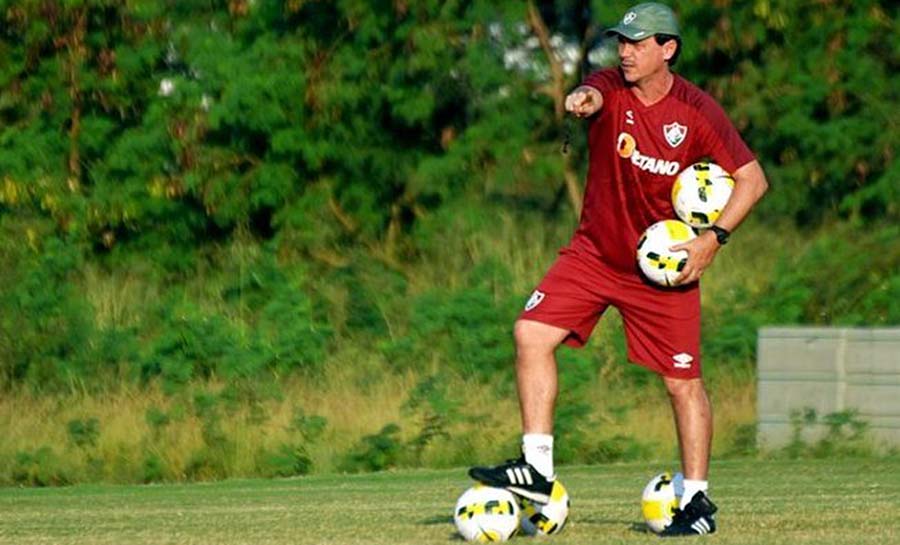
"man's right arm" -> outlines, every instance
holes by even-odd
[[[603,94],[597,89],[588,85],[581,85],[571,92],[565,99],[565,110],[581,118],[588,117],[600,110],[603,104]]]

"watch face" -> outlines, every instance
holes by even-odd
[[[730,232],[720,227],[714,225],[711,228],[716,235],[717,241],[720,245],[724,245],[729,240]]]

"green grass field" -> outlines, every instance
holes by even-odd
[[[451,512],[457,496],[470,484],[463,469],[435,471],[401,471],[361,475],[334,475],[282,480],[247,480],[204,484],[141,486],[80,486],[51,489],[0,489],[0,544],[113,544],[117,545],[164,544],[294,544],[418,544],[462,543],[452,525]],[[745,460],[714,463],[712,496],[720,507],[718,534],[703,538],[721,544],[900,544],[900,460],[834,460],[774,461]],[[638,496],[646,480],[664,467],[642,463],[601,466],[568,466],[558,470],[573,499],[569,526],[559,535],[539,540],[562,544],[659,543],[658,538],[641,530]],[[518,536],[511,541],[525,543],[534,538]]]

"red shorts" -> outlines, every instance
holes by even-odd
[[[626,335],[629,359],[663,376],[679,378],[695,378],[700,376],[700,294],[698,282],[683,288],[663,288],[652,285],[636,273],[624,273],[613,269],[583,247],[584,242],[576,241],[561,250],[559,256],[529,300],[519,319],[535,321],[571,330],[564,343],[577,347],[584,346],[599,319],[609,305],[616,307],[622,316]]]

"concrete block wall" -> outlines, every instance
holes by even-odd
[[[869,423],[871,436],[877,441],[900,446],[900,328],[763,327],[759,330],[757,359],[758,369],[757,410],[758,416],[758,442],[764,448],[776,448],[787,444],[791,437],[790,414],[792,410],[814,409],[819,417],[855,408],[861,420]],[[805,439],[814,440],[824,432],[822,427],[805,431]]]

